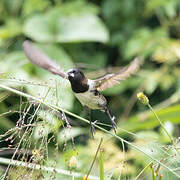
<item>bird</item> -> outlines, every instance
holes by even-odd
[[[115,116],[111,115],[106,98],[101,94],[101,91],[103,91],[108,88],[110,88],[120,83],[120,81],[124,80],[137,72],[140,66],[140,58],[136,57],[129,65],[125,66],[118,71],[120,72],[115,73],[111,73],[107,74],[102,77],[93,80],[86,77],[82,71],[83,70],[81,70],[77,68],[72,68],[65,72],[60,68],[61,67],[47,55],[42,51],[36,47],[35,46],[30,40],[25,40],[23,43],[22,47],[26,56],[30,62],[31,61],[34,64],[42,68],[69,81],[71,85],[71,88],[75,95],[87,112],[89,121],[90,121],[90,128],[91,136],[94,137],[95,129],[94,124],[97,122],[92,122],[91,117],[91,110],[99,110],[105,112],[111,121],[112,127],[116,133],[117,126],[115,120]]]

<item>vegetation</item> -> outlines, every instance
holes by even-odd
[[[13,0],[0,0],[0,7],[0,146],[0,173],[1,179],[61,179],[65,180],[78,179],[108,179],[171,180],[180,179],[180,103],[180,0],[174,0],[100,0]],[[143,57],[144,61],[139,72],[116,86],[103,92],[109,103],[109,107],[116,118],[118,126],[117,135],[111,129],[111,124],[106,115],[98,111],[93,111],[92,116],[93,121],[97,120],[95,139],[91,139],[87,116],[79,102],[75,98],[67,81],[35,66],[28,61],[22,50],[22,44],[25,39],[31,39],[41,49],[66,70],[72,67],[81,67],[88,77],[92,79],[103,75],[108,72],[117,72],[120,66],[128,64],[134,57],[139,56]]]

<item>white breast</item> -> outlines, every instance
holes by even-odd
[[[79,101],[80,101],[83,106],[86,106],[90,108],[91,109],[102,109],[102,107],[106,104],[106,100],[103,96],[99,95],[95,95],[94,92],[93,92],[89,90],[87,92],[81,93],[75,93],[75,95]],[[88,88],[92,90],[94,89],[93,86],[94,85],[92,80],[88,80],[88,83],[90,87]]]

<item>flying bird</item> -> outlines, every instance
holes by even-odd
[[[96,123],[91,121],[91,110],[99,110],[105,112],[111,121],[112,125],[113,128],[116,133],[116,131],[117,126],[115,120],[115,116],[112,116],[109,109],[108,108],[106,99],[100,92],[108,88],[110,88],[118,84],[123,80],[129,77],[133,74],[138,70],[140,65],[140,61],[139,58],[135,58],[130,64],[124,67],[117,73],[108,74],[100,78],[93,80],[87,78],[81,70],[77,68],[73,68],[67,71],[66,73],[52,60],[43,52],[39,49],[34,46],[31,41],[27,40],[23,42],[23,49],[27,57],[31,62],[40,67],[47,70],[52,73],[61,76],[61,77],[66,79],[70,82],[72,90],[77,98],[88,113],[88,117],[90,122],[90,130],[92,137],[93,137],[95,131],[94,124],[94,123]]]

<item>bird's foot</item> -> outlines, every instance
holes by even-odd
[[[94,125],[97,123],[97,119],[96,121],[90,123],[90,130],[91,136],[94,140],[95,129]]]
[[[116,133],[117,125],[115,121],[115,120],[116,119],[114,115],[111,119],[112,127],[115,133]]]

